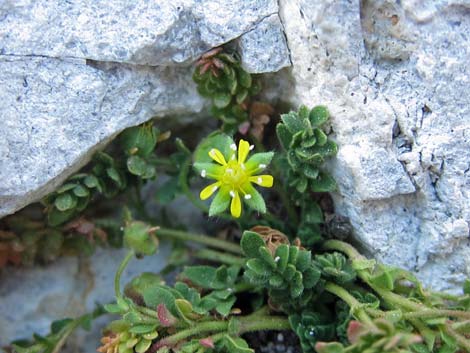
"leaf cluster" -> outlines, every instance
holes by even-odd
[[[245,231],[241,240],[241,247],[247,259],[246,265],[247,269],[244,274],[248,281],[253,284],[268,289],[268,295],[273,304],[280,307],[283,310],[289,312],[303,308],[307,305],[317,290],[316,286],[319,284],[321,273],[314,265],[311,258],[311,252],[298,247],[285,244],[280,244],[273,252],[269,250],[264,241],[259,234],[249,231]]]
[[[115,158],[109,154],[101,151],[95,154],[89,171],[76,174],[71,177],[60,187],[54,192],[45,197],[44,202],[46,207],[49,226],[55,227],[71,219],[86,209],[93,197],[97,195],[101,195],[110,198],[125,190],[130,183],[153,178],[156,174],[155,166],[152,162],[152,155],[158,140],[159,133],[151,122],[125,130],[119,137],[119,146],[120,150],[119,157]]]
[[[287,172],[287,177],[288,185],[300,193],[304,193],[308,190],[315,192],[330,192],[336,190],[336,184],[334,180],[328,173],[320,168],[327,158],[334,156],[337,152],[337,146],[335,142],[331,141],[321,127],[326,123],[329,117],[328,110],[323,106],[317,106],[310,110],[306,106],[301,106],[297,112],[293,111],[281,115],[282,122],[277,125],[276,129],[277,135],[286,154],[286,160],[288,165]]]
[[[231,54],[224,51],[221,48],[211,51],[202,56],[196,66],[193,76],[194,83],[196,81],[198,93],[202,96],[211,99],[212,103],[211,113],[223,122],[223,126],[222,130],[226,132],[232,132],[236,131],[239,124],[248,120],[249,115],[247,111],[247,102],[251,96],[258,94],[260,90],[260,85],[253,79],[251,75],[243,69],[238,58],[235,53]]]

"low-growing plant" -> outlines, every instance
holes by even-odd
[[[325,227],[324,211],[316,201],[318,194],[336,190],[336,184],[323,164],[337,153],[337,145],[326,135],[329,112],[323,105],[312,109],[302,106],[298,111],[282,114],[276,128],[279,146],[264,147],[262,134],[254,138],[243,134],[243,139],[231,134],[251,114],[247,99],[257,91],[250,75],[243,70],[235,56],[217,49],[205,54],[197,64],[194,78],[202,95],[211,98],[213,115],[223,120],[222,128],[200,141],[193,154],[180,139],[171,155],[157,158],[152,154],[159,135],[150,124],[123,133],[121,140],[122,159],[101,154],[88,172],[74,177],[48,199],[49,221],[64,218],[63,212],[75,215],[81,212],[83,198],[88,204],[91,192],[112,196],[134,183],[139,184],[155,175],[155,165],[168,174],[169,180],[156,193],[156,199],[165,204],[181,194],[210,217],[224,218],[224,222],[212,226],[230,236],[224,239],[166,227],[167,219],[148,214],[142,206],[125,208],[122,238],[129,251],[116,271],[114,287],[115,300],[103,308],[115,318],[105,329],[98,352],[103,353],[216,353],[253,353],[246,339],[246,333],[268,330],[294,332],[304,353],[453,353],[470,352],[470,281],[466,282],[461,295],[453,295],[426,290],[412,273],[366,258],[352,245],[335,237],[334,228]],[[155,254],[162,240],[172,241],[175,246],[164,273],[176,272],[173,283],[166,283],[160,274],[144,273],[136,277],[121,290],[121,275],[130,261]],[[56,353],[72,329],[85,319],[80,319],[53,326],[51,335],[36,338],[33,342],[16,342],[11,347],[20,353]],[[189,185],[196,177],[215,181],[203,188],[197,198]],[[6,261],[14,262],[20,249],[9,233],[3,231],[0,235],[15,250]],[[214,194],[210,207],[204,202]],[[267,188],[260,192],[252,184]],[[92,175],[95,183],[84,182]],[[270,174],[261,174],[269,166]],[[243,202],[249,207],[242,212]],[[89,190],[88,197],[81,188]],[[62,216],[50,216],[54,212]]]

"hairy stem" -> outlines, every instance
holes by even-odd
[[[242,251],[239,245],[231,242],[219,239],[205,235],[195,234],[182,231],[165,228],[160,228],[157,232],[157,236],[160,237],[169,239],[178,240],[189,241],[206,245],[210,247],[223,250],[237,254],[242,254]]]
[[[229,265],[233,265],[244,266],[246,259],[242,258],[243,257],[236,256],[222,252],[217,251],[208,249],[202,249],[196,251],[193,255],[197,258],[216,262],[225,264]]]
[[[354,297],[345,289],[331,282],[327,282],[325,286],[325,290],[337,296],[347,303],[351,307],[351,311],[360,321],[364,323],[372,326],[374,325],[371,319],[366,312],[362,307],[361,303]]]
[[[211,321],[207,322],[202,322],[191,328],[186,329],[165,338],[155,343],[150,351],[154,352],[158,349],[165,346],[174,346],[181,341],[190,337],[204,335],[207,333],[217,333],[212,337],[220,337],[220,332],[228,331],[229,327],[229,321]],[[251,315],[243,317],[237,318],[239,328],[237,334],[240,335],[247,332],[266,330],[286,330],[291,328],[287,318],[280,316],[272,316]]]
[[[122,298],[122,295],[120,289],[120,280],[123,272],[134,255],[134,251],[130,250],[122,261],[117,270],[116,275],[115,273],[114,284],[115,294],[116,298]]]
[[[453,330],[450,326],[446,325],[443,325],[443,329],[447,334],[455,339],[457,343],[461,348],[465,349],[465,351],[470,352],[470,340],[469,340],[462,336],[457,332]]]

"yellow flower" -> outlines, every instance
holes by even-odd
[[[273,156],[272,152],[254,154],[251,158],[247,159],[249,153],[254,147],[244,140],[240,140],[238,147],[229,137],[225,142],[231,142],[228,148],[223,148],[225,155],[218,148],[211,148],[208,152],[208,156],[217,163],[195,163],[195,167],[203,178],[207,178],[216,180],[216,182],[209,185],[200,192],[200,199],[205,200],[211,197],[217,190],[217,194],[211,204],[209,215],[213,215],[225,211],[230,204],[230,213],[236,218],[240,217],[242,210],[242,200],[251,208],[263,213],[266,212],[266,208],[265,203],[262,197],[252,184],[256,184],[263,187],[272,187],[274,178],[270,175],[255,175],[267,167]]]

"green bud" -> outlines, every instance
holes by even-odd
[[[158,245],[158,239],[151,233],[156,229],[151,227],[147,224],[143,222],[137,221],[132,221],[125,226],[124,233],[124,242],[125,246],[129,248],[134,250],[136,254],[151,255],[155,253],[157,249]]]

